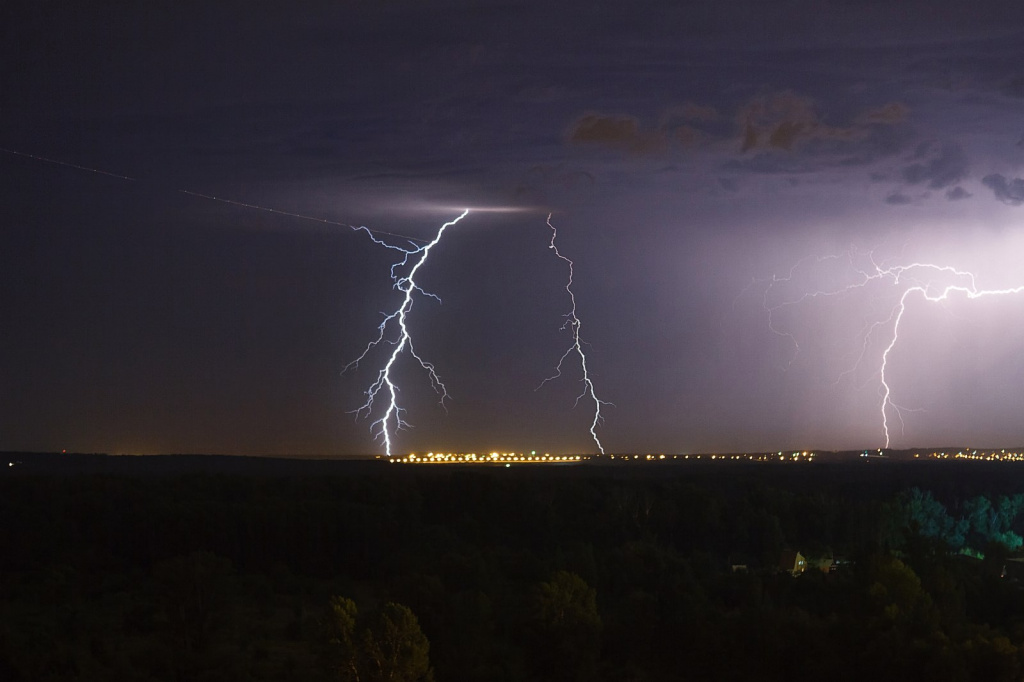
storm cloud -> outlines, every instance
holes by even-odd
[[[915,158],[921,159],[903,168],[902,177],[908,184],[915,185],[925,183],[931,189],[943,189],[960,181],[967,176],[969,164],[967,157],[962,148],[954,143],[946,143],[938,147],[930,143],[922,143],[915,152]]]
[[[985,176],[982,180],[983,184],[992,190],[996,199],[1009,205],[1018,206],[1024,203],[1024,179],[1020,178],[1009,179],[1001,174],[992,174]]]

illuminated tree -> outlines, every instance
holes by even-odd
[[[421,630],[417,618],[410,609],[400,604],[389,602],[372,618],[363,638],[365,654],[369,670],[366,679],[371,681],[412,682],[420,680],[432,680],[432,673],[429,662],[429,642]]]
[[[902,494],[900,501],[904,524],[924,537],[940,539],[949,545],[951,549],[958,550],[964,546],[965,539],[970,523],[965,519],[954,519],[947,511],[946,507],[928,491],[922,491],[915,487]]]
[[[326,624],[329,647],[329,655],[328,666],[336,673],[336,678],[345,682],[359,682],[361,679],[358,662],[358,650],[355,644],[356,625],[358,612],[354,602],[350,599],[338,596],[332,596],[329,601],[329,617]]]
[[[1024,506],[1024,496],[1018,495],[1011,497],[1000,496],[994,503],[984,496],[977,496],[964,504],[964,514],[970,526],[971,539],[977,549],[989,543],[1000,543],[1011,551],[1020,548],[1024,542],[1019,534],[1012,531],[1012,525]]]
[[[347,598],[335,596],[330,599],[327,629],[329,648],[327,664],[335,678],[344,682],[430,682],[433,676],[429,661],[429,641],[421,630],[415,614],[403,605],[390,602],[364,620],[360,618],[354,602]]]

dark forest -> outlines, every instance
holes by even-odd
[[[51,474],[13,466],[0,480],[0,678],[7,680],[707,680],[862,679],[1015,680],[1024,673],[1024,590],[1016,577],[1023,502],[1013,464],[917,463],[643,467],[628,470],[587,467],[417,470],[354,464],[324,473],[313,464],[214,472]]]

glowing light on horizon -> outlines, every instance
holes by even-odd
[[[584,386],[582,391],[575,400],[574,407],[586,396],[594,403],[594,415],[590,425],[589,431],[601,454],[605,454],[604,448],[596,432],[597,426],[604,421],[600,410],[603,405],[613,406],[613,404],[599,399],[596,395],[593,382],[589,373],[586,354],[584,352],[580,333],[581,323],[577,315],[575,295],[572,288],[574,272],[574,262],[559,252],[556,244],[557,230],[551,223],[551,213],[547,217],[547,224],[552,233],[549,249],[553,250],[556,256],[567,264],[569,272],[565,289],[569,295],[571,306],[562,329],[568,328],[572,335],[572,342],[557,363],[554,374],[543,380],[536,390],[548,382],[561,377],[562,365],[570,355],[575,354],[579,356],[583,376],[581,380]]]
[[[978,287],[975,273],[957,267],[929,262],[917,262],[886,266],[876,262],[872,253],[866,254],[869,263],[868,267],[858,267],[854,261],[854,253],[850,252],[839,256],[805,258],[792,267],[786,276],[768,279],[762,298],[762,305],[767,317],[768,327],[773,333],[790,341],[794,348],[794,357],[801,351],[796,335],[777,326],[776,314],[783,310],[811,300],[839,297],[861,291],[876,283],[886,285],[897,294],[887,314],[867,324],[860,333],[860,351],[854,364],[839,374],[834,385],[858,368],[869,354],[873,336],[884,334],[883,349],[877,357],[880,424],[885,448],[889,448],[893,438],[893,420],[898,421],[902,430],[905,425],[904,413],[912,410],[895,402],[889,376],[893,350],[899,342],[901,329],[906,323],[908,301],[919,295],[924,302],[937,303],[950,300],[954,294],[961,294],[966,301],[980,298],[1024,294],[1024,285],[1006,288],[987,289]],[[794,282],[799,269],[810,261],[820,264],[834,261],[843,262],[855,281],[827,288],[806,290],[796,297],[773,304],[769,303],[772,290],[778,285]]]
[[[347,223],[316,216],[300,213],[287,211],[275,208],[241,201],[187,189],[167,190],[194,197],[226,204],[234,206],[327,225],[366,230],[370,233],[397,237],[416,242],[423,242],[424,240],[400,234],[362,227],[358,227]],[[0,152],[58,166],[105,176],[129,182],[139,182],[138,178],[111,171],[11,149],[0,147]]]
[[[392,369],[399,356],[407,350],[429,377],[432,387],[439,396],[442,407],[449,394],[433,365],[425,360],[416,353],[407,324],[407,316],[413,305],[413,295],[417,292],[440,302],[440,298],[421,289],[415,282],[415,276],[428,259],[431,249],[440,241],[446,228],[454,225],[468,215],[470,209],[465,209],[458,217],[443,224],[438,230],[433,240],[422,246],[403,247],[392,245],[374,236],[375,232],[365,227],[352,227],[358,231],[365,231],[372,241],[388,249],[400,252],[403,256],[390,267],[390,275],[394,288],[402,293],[401,303],[394,311],[386,315],[378,327],[378,337],[369,342],[363,352],[343,369],[342,373],[358,366],[370,351],[382,343],[389,343],[393,348],[384,365],[378,372],[377,379],[365,390],[366,400],[362,406],[353,411],[357,417],[371,415],[378,396],[384,391],[387,400],[383,415],[371,423],[371,431],[383,442],[387,457],[392,456],[392,425],[395,432],[410,426],[403,416],[406,410],[398,404],[398,389],[392,377]],[[415,261],[406,275],[399,274],[399,269],[409,265],[411,258]],[[385,336],[396,327],[397,339],[389,339]]]

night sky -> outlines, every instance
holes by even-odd
[[[347,224],[428,240],[465,207],[520,209],[472,213],[446,231],[416,281],[444,302],[418,297],[408,319],[418,353],[434,365],[452,398],[442,410],[426,376],[406,355],[394,368],[410,428],[395,436],[396,450],[594,452],[592,403],[581,400],[580,365],[568,357],[561,378],[536,390],[571,343],[566,265],[550,248],[549,211],[561,253],[575,262],[574,290],[591,379],[607,407],[597,433],[608,452],[674,452],[883,447],[881,362],[904,290],[962,284],[986,291],[1024,286],[1024,14],[1018,1],[580,2],[395,1],[308,3],[147,3],[4,3],[0,21],[0,449],[94,452],[340,455],[383,452],[367,421],[354,416],[385,355],[377,353],[343,374],[401,299],[388,277],[395,255]],[[929,301],[909,293],[884,375],[892,391],[887,415],[892,447],[1024,445],[1024,293]],[[198,197],[180,189],[328,220],[317,222]],[[47,162],[42,158],[102,170],[131,180]]]

